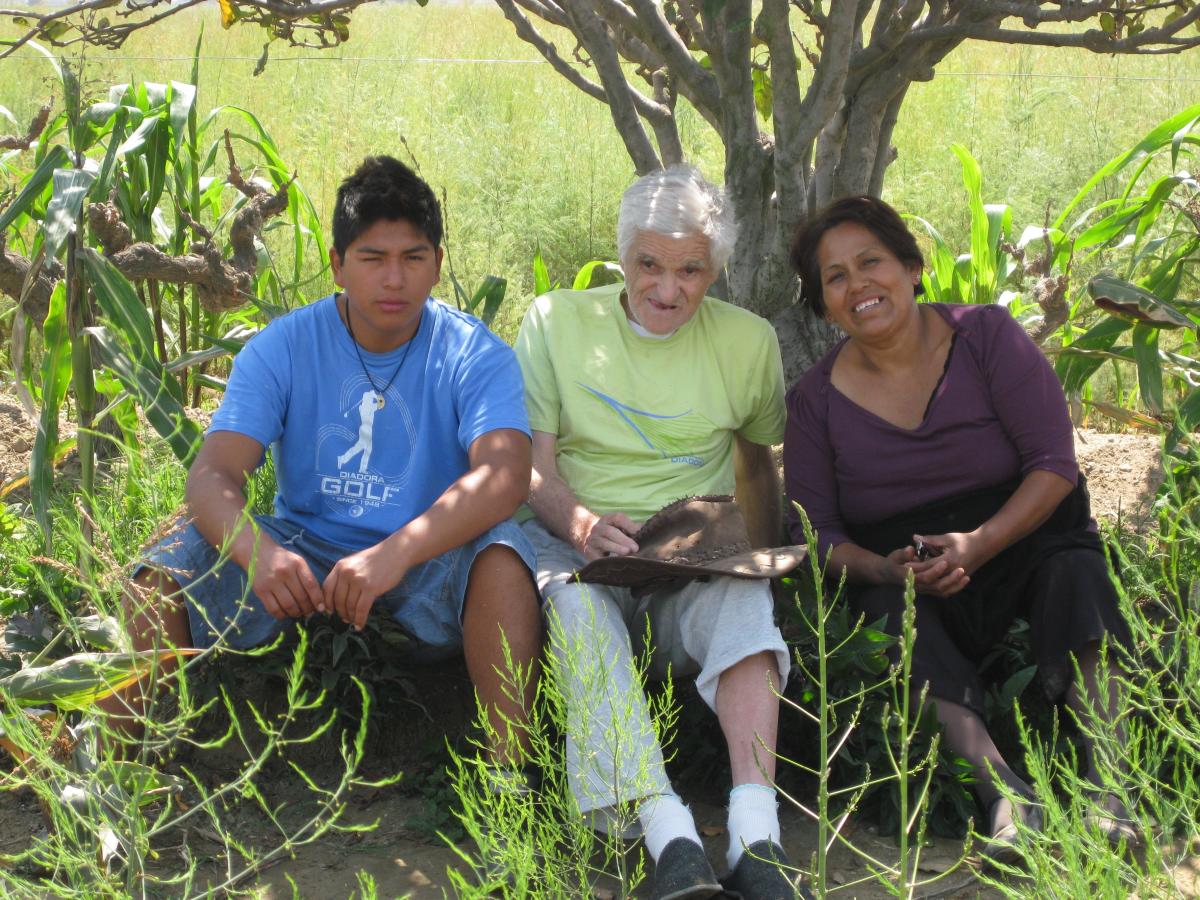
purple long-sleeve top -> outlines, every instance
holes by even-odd
[[[1075,485],[1078,477],[1071,424],[1061,386],[1046,358],[1005,308],[987,305],[971,306],[928,303],[954,330],[957,336],[944,377],[935,391],[922,423],[912,431],[889,423],[851,401],[831,384],[831,370],[845,339],[832,349],[795,384],[786,397],[788,416],[784,449],[785,482],[789,500],[801,504],[816,531],[822,556],[832,547],[850,540],[846,526],[873,523],[931,503],[1023,477],[1036,470],[1052,471]],[[793,540],[803,543],[803,531],[793,509],[790,520]]]

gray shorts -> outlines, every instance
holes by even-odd
[[[619,643],[627,633],[635,656],[650,648],[650,676],[655,677],[694,675],[700,697],[715,711],[719,675],[743,659],[764,651],[775,655],[782,690],[790,670],[790,653],[774,620],[774,604],[768,581],[717,576],[705,581],[693,581],[635,599],[629,589],[576,582],[573,575],[586,561],[572,546],[551,533],[536,519],[522,525],[537,553],[537,583],[549,610],[559,619],[559,627],[577,632],[601,627],[606,633],[602,639]],[[646,647],[646,634],[652,635],[652,647]]]
[[[267,643],[295,624],[293,619],[276,620],[253,594],[245,571],[213,547],[188,520],[181,519],[165,536],[145,552],[134,574],[146,566],[163,572],[183,587],[193,646],[203,650],[219,641],[234,649],[247,649]],[[450,654],[462,646],[462,612],[470,571],[478,554],[495,543],[515,550],[532,574],[536,572],[534,550],[519,526],[507,519],[469,542],[411,569],[399,585],[377,599],[374,608],[386,612],[432,657]],[[355,551],[333,545],[278,517],[255,516],[255,523],[266,535],[305,558],[318,583],[322,583],[335,563]]]

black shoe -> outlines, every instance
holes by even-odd
[[[725,880],[726,889],[746,900],[793,900],[797,898],[812,900],[813,896],[802,883],[793,881],[789,876],[787,856],[782,847],[769,840],[762,840],[748,845],[737,865]]]
[[[722,889],[702,847],[688,838],[680,837],[671,841],[665,846],[656,863],[655,868],[653,897],[657,900],[705,900],[721,893]]]

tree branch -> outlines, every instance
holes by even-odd
[[[536,48],[557,72],[585,93],[602,102],[608,103],[608,96],[604,87],[586,78],[574,67],[559,55],[555,46],[544,38],[511,0],[495,0],[521,37]],[[678,139],[673,120],[673,101],[665,106],[656,96],[652,101],[626,83],[627,90],[638,114],[650,122],[658,138],[670,142],[672,133]],[[638,59],[648,68],[657,70],[661,63],[647,55],[644,60]],[[545,8],[535,0],[516,0],[521,6],[532,9],[538,7]]]
[[[228,181],[248,196],[247,201],[235,215],[230,227],[229,240],[233,252],[228,260],[223,259],[218,249],[210,242],[193,244],[188,254],[171,256],[148,242],[129,243],[130,232],[114,203],[90,203],[87,211],[90,228],[101,244],[105,254],[119,271],[132,281],[144,280],[195,285],[202,306],[209,311],[225,311],[242,305],[253,290],[254,274],[257,268],[256,239],[260,238],[265,221],[286,209],[291,180],[272,193],[245,181],[234,163]]]
[[[671,114],[674,105],[662,105],[653,90],[654,74],[667,66],[662,55],[643,38],[644,30],[637,16],[623,3],[618,0],[599,0],[593,5],[608,27],[608,33],[622,58],[639,66],[642,74],[651,85],[654,103],[659,103],[658,109],[650,108],[639,99],[644,96],[635,91],[634,96],[640,115],[650,120],[657,133],[663,124],[655,118]],[[683,94],[701,115],[714,129],[719,131],[719,110],[714,106],[709,106],[702,97],[696,94],[692,84],[682,79],[673,78],[671,84],[671,94]],[[671,76],[678,74],[671,70]]]
[[[639,175],[661,168],[661,164],[641,123],[634,98],[636,93],[628,83],[621,68],[619,57],[602,21],[593,10],[591,4],[580,0],[566,0],[566,9],[573,24],[573,30],[592,59],[603,86],[613,119]]]
[[[40,268],[26,289],[26,283],[30,276],[31,259],[6,248],[3,234],[0,234],[0,291],[22,304],[22,310],[40,329],[47,315],[50,297],[56,284],[64,276],[64,269],[57,260],[44,260]]]
[[[693,4],[693,0],[677,0],[676,6],[693,39],[694,48],[711,55],[714,44],[714,37],[711,31],[702,20],[698,9]]]
[[[663,61],[679,81],[679,89],[698,107],[705,107],[715,116],[719,115],[720,91],[713,73],[701,66],[665,18],[659,5],[653,0],[630,0],[630,4],[643,28],[643,37],[649,45],[659,53]]]
[[[48,102],[35,114],[24,136],[0,136],[0,149],[9,150],[26,150],[35,143],[47,124],[52,106]]]
[[[889,27],[896,10],[898,0],[880,0],[875,15],[870,42],[873,44],[881,40]]]
[[[991,42],[1065,48],[1076,48],[1098,53],[1157,55],[1180,52],[1200,45],[1200,34],[1188,37],[1177,37],[1182,31],[1200,21],[1200,5],[1162,26],[1147,29],[1131,36],[1117,39],[1100,29],[1090,29],[1081,33],[1025,31],[998,27],[997,22],[953,22],[937,27],[916,29],[909,34],[912,41],[935,41],[949,38],[958,40],[973,39]]]
[[[667,115],[650,119],[654,131],[663,165],[668,166],[683,162],[683,149],[674,115],[675,101],[675,94],[666,70],[660,69],[653,74],[652,79],[655,100],[665,109],[669,111]]]
[[[519,37],[532,45],[555,70],[577,88],[593,98],[607,103],[607,97],[602,86],[586,78],[560,56],[554,44],[544,38],[521,11],[512,0],[496,0],[504,15],[513,25]],[[527,0],[522,0],[522,6],[527,5]]]
[[[530,12],[553,25],[569,30],[570,26],[568,16],[559,2],[541,2],[541,0],[518,0],[519,4]]]
[[[855,22],[858,16],[857,4],[842,3],[834,6],[826,17],[823,31],[824,48],[803,102],[800,118],[807,125],[799,136],[805,146],[814,142],[822,129],[843,101],[843,93],[849,70],[856,33]]]
[[[883,180],[887,169],[896,157],[896,149],[891,144],[891,139],[909,85],[905,84],[890,100],[881,120],[877,149],[867,190],[868,194],[877,197],[882,195]]]
[[[148,242],[131,243],[131,233],[114,202],[88,204],[87,211],[89,228],[114,266],[131,281],[148,280],[178,284],[195,284],[202,307],[210,311],[223,311],[241,306],[252,292],[258,263],[257,242],[260,238],[266,221],[284,211],[288,204],[288,191],[295,177],[272,192],[244,178],[234,158],[228,130],[225,137],[230,166],[229,180],[247,199],[233,217],[229,230],[230,256],[226,261],[211,240],[192,244],[187,254],[172,257]],[[38,324],[44,320],[54,286],[64,275],[63,267],[54,259],[45,262],[24,296],[23,310]],[[0,291],[19,300],[29,275],[30,261],[19,254],[6,250],[0,234]]]
[[[812,139],[804,140],[804,114],[802,109],[794,42],[791,34],[787,0],[763,0],[761,12],[756,23],[756,34],[765,40],[769,50],[772,93],[772,118],[775,139],[773,160],[774,178],[783,229],[789,233],[805,210],[806,187]]]

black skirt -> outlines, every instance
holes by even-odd
[[[930,695],[959,703],[983,715],[985,692],[976,666],[1005,635],[1017,616],[1029,621],[1033,652],[1041,683],[1049,699],[1058,699],[1072,682],[1074,670],[1069,656],[1108,635],[1110,644],[1131,645],[1131,632],[1120,612],[1117,593],[1111,582],[1099,537],[1092,522],[1085,478],[1080,475],[1078,484],[1040,528],[1007,548],[979,569],[964,590],[948,598],[917,594],[912,679],[915,688],[928,682]],[[882,555],[911,544],[913,535],[972,531],[998,511],[1019,485],[1017,481],[990,489],[955,497],[874,524],[850,527],[850,537],[862,547]],[[849,585],[849,602],[870,624],[885,616],[887,633],[898,635],[904,606],[902,585]]]

